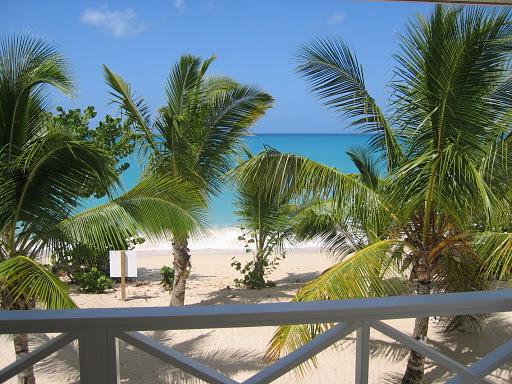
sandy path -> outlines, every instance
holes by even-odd
[[[278,286],[260,291],[237,289],[225,289],[228,285],[232,287],[236,273],[229,265],[232,257],[240,252],[233,250],[210,250],[194,251],[192,261],[193,266],[187,290],[186,304],[221,304],[275,302],[289,301],[300,285],[318,274],[332,263],[329,259],[314,249],[298,249],[291,251],[271,277]],[[147,333],[154,338],[215,368],[237,380],[244,380],[265,366],[261,358],[275,327],[176,331],[159,331]],[[138,258],[139,280],[148,282],[138,287],[131,285],[127,288],[128,301],[121,302],[119,290],[101,295],[72,294],[74,299],[81,308],[104,307],[166,306],[170,296],[160,288],[158,269],[165,264],[170,265],[170,251],[147,251]],[[488,322],[483,333],[478,335],[443,335],[436,330],[436,323],[431,323],[430,344],[464,363],[475,361],[496,346],[512,337],[512,313],[497,316]],[[350,335],[336,350],[332,348],[319,354],[318,367],[301,377],[291,373],[275,382],[284,384],[309,383],[354,383],[354,335]],[[128,383],[196,383],[201,382],[128,345],[121,343],[121,369],[122,381]],[[372,330],[370,373],[370,383],[391,383],[390,376],[403,372],[408,351],[392,340]],[[78,383],[77,345],[69,345],[36,366],[38,383]],[[447,375],[446,371],[427,362],[428,371],[425,383],[445,382]],[[0,359],[6,364],[14,359],[11,341],[4,337],[0,342]],[[506,369],[495,372],[492,380],[498,383],[511,383],[512,365]],[[411,318],[388,322],[409,335],[413,324]],[[32,335],[31,340],[32,348],[55,335]]]

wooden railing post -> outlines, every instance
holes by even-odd
[[[369,365],[370,329],[369,323],[363,321],[361,327],[357,329],[356,334],[356,361],[355,384],[368,384]]]
[[[110,384],[120,384],[119,368],[118,344],[112,330],[108,328],[96,327],[91,327],[80,332],[79,341],[80,379],[80,384],[97,384],[101,383]]]

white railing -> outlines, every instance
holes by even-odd
[[[492,291],[422,296],[411,296],[335,301],[241,305],[191,306],[175,308],[168,307],[64,310],[58,311],[0,311],[0,334],[33,333],[62,333],[50,341],[0,371],[0,383],[7,380],[23,370],[50,355],[77,338],[79,343],[80,377],[81,384],[118,383],[120,379],[117,338],[209,383],[222,384],[234,384],[238,382],[199,362],[140,333],[138,331],[226,328],[318,323],[338,323],[333,328],[318,336],[307,344],[263,369],[242,383],[249,384],[259,384],[271,382],[343,338],[356,331],[356,362],[355,373],[356,383],[368,383],[370,328],[374,328],[408,348],[416,350],[457,375],[448,383],[491,383],[485,377],[512,359],[512,340],[509,340],[470,366],[466,366],[388,325],[381,320],[429,316],[454,315],[505,312],[512,311],[512,290]]]

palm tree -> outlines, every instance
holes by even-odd
[[[285,256],[285,244],[293,241],[294,231],[294,218],[298,213],[287,195],[273,195],[265,193],[259,188],[259,184],[253,184],[237,182],[236,189],[235,205],[237,209],[236,213],[242,226],[243,234],[239,239],[246,241],[246,252],[252,252],[254,257],[244,266],[236,260],[231,264],[245,276],[242,280],[235,280],[251,289],[261,289],[275,284],[264,279],[267,273],[276,267],[281,257]],[[251,159],[254,155],[249,151],[244,149],[247,159]],[[238,168],[234,168],[233,173],[235,181]],[[252,251],[250,244],[254,244],[254,251]]]
[[[149,111],[142,98],[134,96],[128,83],[105,67],[106,80],[112,89],[114,99],[133,121],[144,138],[144,147],[150,153],[145,172],[150,174],[169,175],[183,179],[195,186],[208,198],[220,192],[224,181],[224,176],[231,168],[238,146],[250,127],[259,119],[272,104],[273,100],[271,96],[254,86],[240,84],[228,78],[216,76],[206,77],[206,72],[216,57],[213,56],[203,61],[197,57],[184,54],[173,67],[170,72],[165,89],[167,104],[159,109],[155,120],[150,122]],[[191,256],[188,247],[188,236],[175,237],[173,242],[174,266],[176,272],[170,305],[184,305],[186,281],[191,266],[190,261]]]
[[[385,115],[366,89],[362,68],[346,44],[339,38],[317,40],[299,49],[297,70],[309,83],[313,92],[329,107],[342,114],[358,130],[372,134],[367,150],[350,153],[361,173],[350,175],[299,156],[266,151],[245,163],[242,179],[249,183],[263,182],[270,193],[296,193],[311,209],[302,226],[302,235],[316,236],[326,241],[326,246],[340,257],[337,263],[298,291],[294,301],[355,298],[397,294],[403,290],[402,275],[406,274],[415,294],[428,294],[432,292],[478,290],[487,287],[486,276],[480,273],[482,267],[490,273],[510,271],[510,193],[509,189],[511,173],[507,165],[511,159],[510,124],[512,80],[509,63],[512,39],[511,19],[509,11],[437,6],[429,17],[420,15],[408,23],[405,34],[400,37],[400,52],[395,55],[397,63],[391,84],[392,94],[389,117]],[[276,332],[267,352],[268,358],[278,358],[283,351],[294,350],[331,325],[325,324],[320,326],[283,326]],[[424,356],[411,350],[402,383],[421,383],[424,372]],[[429,318],[417,318],[412,335],[419,340],[426,340]],[[462,318],[446,318],[448,328],[453,330],[469,320],[476,326],[480,317]]]
[[[121,246],[129,236],[139,233],[156,238],[174,233],[188,233],[196,227],[201,217],[202,197],[182,181],[170,178],[146,179],[130,191],[115,198],[113,189],[119,189],[119,182],[112,158],[103,150],[88,142],[78,139],[75,134],[48,115],[49,96],[53,88],[68,94],[72,93],[73,87],[66,61],[59,52],[39,38],[28,36],[16,36],[3,39],[0,43],[0,297],[2,310],[21,310],[34,309],[37,301],[40,306],[53,309],[75,308],[75,304],[69,296],[66,287],[40,263],[40,257],[55,250],[80,244],[103,249]],[[82,192],[98,185],[112,198],[102,206],[79,212]],[[14,336],[16,357],[20,358],[28,352],[27,334]],[[33,369],[29,368],[18,376],[19,383],[35,383]]]

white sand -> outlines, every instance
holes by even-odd
[[[288,302],[301,284],[316,276],[331,264],[331,260],[316,249],[305,248],[292,250],[271,277],[278,283],[276,287],[258,291],[239,289],[225,289],[228,285],[233,287],[233,280],[238,275],[230,266],[231,257],[242,254],[233,243],[229,250],[209,249],[193,252],[192,271],[187,288],[186,304],[220,304],[278,302]],[[215,368],[239,381],[247,378],[265,366],[261,358],[274,330],[273,326],[254,328],[222,329],[182,331],[158,331],[148,333],[156,339]],[[160,288],[158,270],[163,264],[171,265],[171,252],[161,248],[151,250],[146,243],[144,252],[138,259],[139,279],[148,283],[138,287],[130,285],[127,290],[128,300],[122,303],[119,290],[102,295],[82,294],[73,294],[74,299],[81,308],[163,306],[168,305],[169,295]],[[465,364],[479,359],[489,351],[512,337],[512,314],[503,314],[491,319],[481,335],[442,335],[432,321],[429,344]],[[128,383],[197,383],[201,382],[126,344],[121,343],[121,369],[122,381]],[[276,381],[280,383],[354,383],[354,334],[338,345],[338,350],[332,348],[319,354],[318,367],[299,379],[293,372]],[[408,351],[392,340],[372,330],[370,373],[370,383],[391,383],[390,375],[403,373]],[[37,383],[78,383],[77,344],[68,346],[36,365]],[[443,383],[448,375],[444,369],[427,362],[426,383]],[[12,342],[4,337],[0,342],[0,357],[3,366],[14,360]],[[512,365],[493,373],[491,380],[497,383],[511,383]],[[413,324],[412,318],[388,322],[409,335]],[[54,335],[31,335],[31,348],[35,347]],[[192,249],[215,245],[211,243],[203,243],[196,246],[192,245]],[[234,231],[224,235],[231,237]]]

